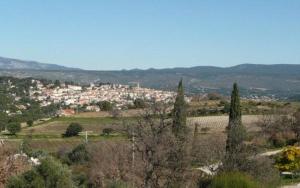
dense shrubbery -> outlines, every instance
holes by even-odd
[[[83,129],[81,125],[77,123],[71,123],[68,127],[66,131],[63,136],[67,137],[78,136],[79,134]]]
[[[70,170],[59,162],[51,157],[48,157],[41,160],[41,165],[39,165],[28,171],[18,176],[11,177],[8,182],[7,187],[8,188],[21,188],[25,187],[44,188],[73,188],[74,186],[74,182],[72,181],[71,174]]]

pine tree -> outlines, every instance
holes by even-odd
[[[243,145],[243,141],[244,141],[246,136],[246,132],[244,127],[242,124],[242,119],[240,101],[238,86],[234,82],[233,89],[231,96],[231,100],[229,116],[228,132],[226,144],[226,150],[225,165],[224,163],[225,168],[229,169],[230,170],[235,170],[239,168],[242,164],[244,159],[244,155],[240,155],[242,154]]]
[[[181,79],[178,85],[178,89],[176,99],[174,104],[173,115],[173,125],[172,129],[175,136],[183,136],[184,132],[185,134],[186,124],[186,105],[184,97],[184,92],[183,83],[182,79]]]

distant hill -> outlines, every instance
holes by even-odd
[[[19,65],[16,69],[0,66],[0,76],[30,77],[43,78],[55,80],[56,79],[79,82],[79,83],[104,82],[127,84],[131,82],[139,82],[141,86],[159,89],[171,90],[175,90],[179,79],[183,78],[187,92],[191,93],[214,92],[218,92],[229,95],[233,82],[237,82],[240,86],[243,95],[257,94],[258,95],[275,95],[279,97],[286,97],[300,95],[300,65],[296,64],[278,64],[270,65],[248,64],[243,64],[231,67],[224,68],[211,66],[200,66],[188,68],[151,69],[145,70],[133,69],[135,70],[107,71],[92,71],[68,68],[57,65],[45,64],[34,62],[27,62],[26,66]]]
[[[34,61],[27,61],[15,59],[9,58],[0,57],[0,69],[17,70],[15,69],[30,70],[75,70],[74,68],[70,68],[58,65],[53,64],[49,64],[41,63]]]

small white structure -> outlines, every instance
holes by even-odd
[[[217,162],[219,163],[212,164],[210,165],[197,168],[197,170],[199,170],[208,175],[213,176],[217,173],[217,171],[222,164],[221,162]]]
[[[24,153],[18,153],[13,156],[13,157],[15,160],[19,158],[23,158],[28,159],[28,163],[34,166],[39,165],[41,164],[40,160],[37,158],[30,157],[30,158]]]
[[[33,165],[40,165],[41,164],[39,159],[38,158],[34,158],[32,156],[29,160],[29,162]]]

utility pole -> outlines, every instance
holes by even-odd
[[[132,139],[132,168],[134,171],[135,161],[135,134],[133,130]]]
[[[85,142],[87,145],[88,141],[88,134],[86,130],[85,132]]]

